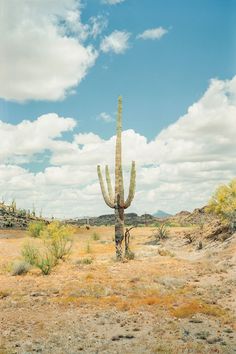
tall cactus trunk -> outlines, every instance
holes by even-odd
[[[119,207],[115,209],[115,238],[116,256],[117,260],[122,260],[123,255],[122,244],[124,237],[124,209]]]
[[[135,181],[136,175],[135,164],[136,163],[132,162],[130,184],[128,198],[124,201],[124,187],[123,182],[122,159],[122,140],[121,142],[122,134],[122,98],[119,96],[118,103],[117,125],[116,128],[116,142],[115,165],[115,193],[113,193],[109,170],[108,166],[106,166],[105,173],[106,173],[107,191],[105,187],[101,170],[100,166],[97,167],[98,176],[103,197],[106,204],[110,207],[115,209],[115,240],[116,254],[117,260],[122,260],[123,254],[122,248],[122,244],[124,237],[124,209],[129,207],[134,197],[135,189]]]

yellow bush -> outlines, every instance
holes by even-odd
[[[70,252],[72,245],[72,235],[74,234],[74,230],[73,227],[64,224],[57,221],[51,223],[42,231],[41,236],[44,240],[51,252],[55,259],[64,259]]]
[[[208,204],[207,211],[210,212],[217,214],[223,217],[224,219],[233,220],[236,218],[236,178],[235,178],[228,184],[219,186],[210,200]]]
[[[28,226],[28,231],[31,237],[37,238],[40,237],[40,233],[44,230],[46,226],[44,222],[40,221],[36,221],[34,222],[30,222]]]

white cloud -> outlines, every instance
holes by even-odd
[[[146,30],[142,33],[137,36],[138,39],[148,40],[149,39],[154,40],[158,39],[158,40],[162,38],[167,32],[168,34],[168,30],[167,30],[162,27],[157,27],[159,28],[155,28]]]
[[[53,145],[60,143],[60,141],[55,139],[61,137],[63,132],[70,131],[75,127],[76,123],[74,119],[59,117],[54,113],[43,115],[32,122],[25,120],[17,125],[8,124],[0,121],[0,163],[3,163],[7,161],[18,161],[25,157],[27,162],[34,154],[43,152],[48,149],[53,149]]]
[[[56,100],[61,99],[75,87],[86,75],[90,67],[94,65],[96,59],[98,54],[92,45],[84,45],[83,42],[89,35],[94,36],[101,32],[101,25],[98,18],[93,18],[88,25],[81,22],[81,15],[78,1],[74,0],[54,0],[48,1],[44,0],[38,1],[21,0],[20,5],[18,0],[12,0],[1,2],[0,43],[0,97],[9,100],[13,100],[22,101],[31,99],[38,100]]]
[[[103,0],[102,3],[109,5],[116,5],[116,4],[124,2],[126,0]]]
[[[100,46],[102,51],[106,53],[109,52],[113,52],[117,54],[122,54],[129,48],[129,44],[128,42],[130,37],[130,33],[124,31],[120,31],[114,30],[110,35],[105,37],[102,41]]]
[[[190,209],[204,205],[217,185],[227,181],[236,176],[236,142],[235,138],[236,124],[236,76],[231,80],[212,80],[208,89],[201,99],[190,107],[185,115],[179,118],[176,122],[165,129],[152,141],[132,130],[123,131],[123,159],[126,194],[128,189],[130,164],[133,159],[137,161],[137,192],[131,210],[140,213],[163,209],[170,213],[185,209]],[[96,172],[96,164],[109,164],[114,179],[114,163],[115,135],[106,141],[92,132],[74,135],[72,142],[64,141],[62,133],[74,129],[75,121],[69,118],[61,118],[54,114],[50,114],[39,118],[34,122],[25,121],[17,125],[1,123],[0,150],[1,155],[0,176],[0,193],[7,201],[15,197],[19,205],[26,208],[30,208],[34,202],[38,209],[43,208],[45,215],[54,215],[59,217],[68,216],[97,215],[113,211],[104,204],[99,188]],[[46,150],[50,151],[50,165],[39,173],[33,173],[26,169],[18,166],[16,162],[7,163],[7,161],[16,161],[20,157],[27,157],[32,160],[36,154]]]
[[[114,118],[109,114],[105,112],[101,112],[97,118],[97,120],[100,120],[106,123],[109,123],[114,121]]]

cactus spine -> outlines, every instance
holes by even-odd
[[[118,97],[118,102],[117,124],[116,129],[116,141],[115,164],[115,189],[114,193],[111,181],[110,174],[108,166],[105,167],[105,173],[107,185],[107,189],[106,189],[103,178],[100,165],[97,166],[97,171],[100,184],[101,190],[105,203],[111,208],[115,209],[115,236],[116,256],[118,260],[122,260],[122,242],[124,238],[124,210],[128,208],[131,204],[134,197],[135,192],[136,170],[134,160],[132,163],[130,179],[129,193],[127,198],[125,201],[124,196],[123,171],[122,168],[122,97]]]

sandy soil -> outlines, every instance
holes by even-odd
[[[236,246],[235,237],[223,243],[211,243],[204,245],[203,250],[197,251],[195,245],[186,245],[182,237],[183,228],[172,228],[169,239],[158,245],[153,245],[152,228],[140,228],[132,230],[131,246],[135,253],[135,259],[124,263],[117,263],[114,259],[113,230],[107,226],[88,230],[80,228],[74,238],[73,252],[68,260],[59,264],[49,276],[42,276],[38,270],[32,269],[27,275],[13,276],[9,273],[9,264],[20,257],[20,250],[27,237],[25,231],[0,231],[0,354],[21,353],[69,354],[84,353],[198,353],[235,353],[236,349],[234,313],[235,309],[235,250]],[[89,258],[93,260],[91,264],[82,264],[81,260]],[[101,237],[98,241],[93,240],[94,231]]]

